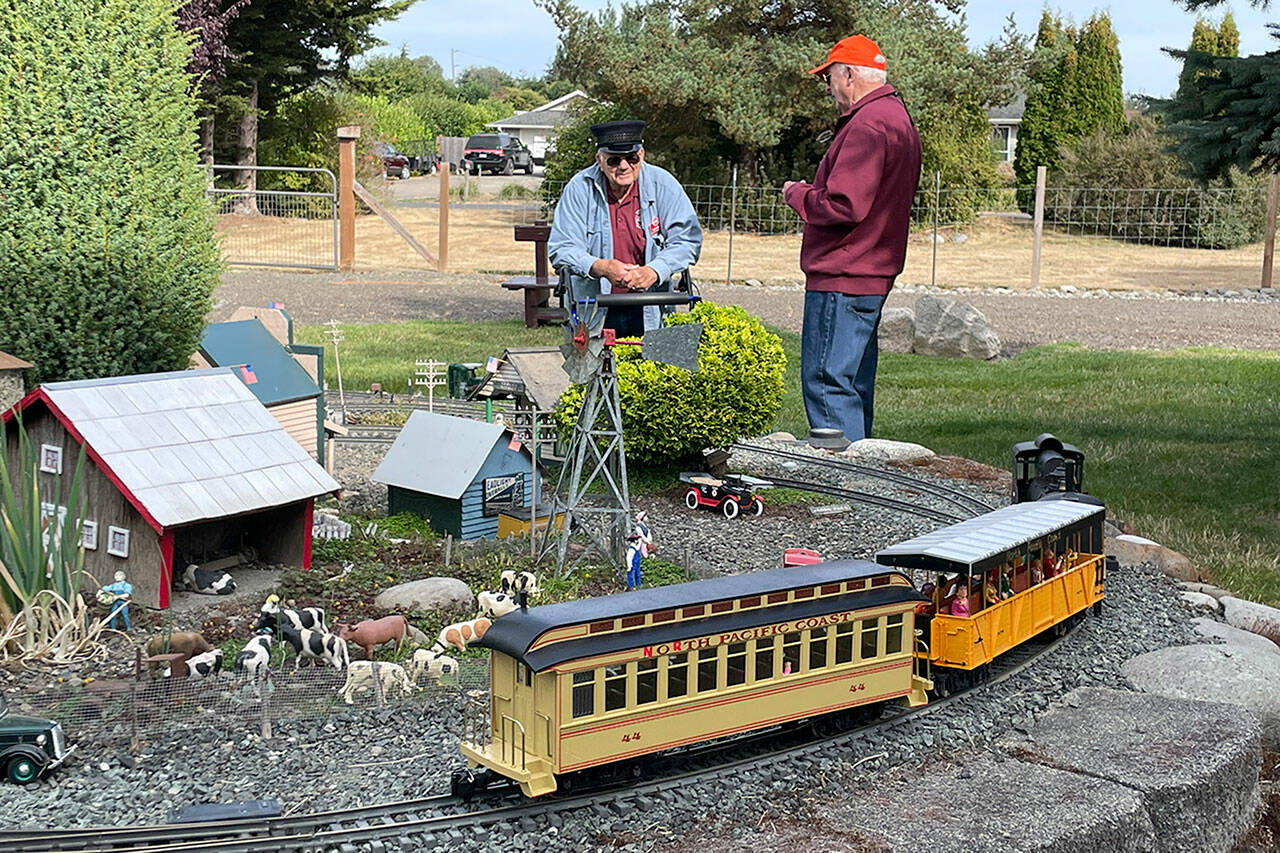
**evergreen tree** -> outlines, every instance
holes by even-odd
[[[1070,141],[1075,141],[1098,130],[1114,135],[1123,134],[1125,127],[1121,60],[1117,38],[1107,14],[1094,14],[1081,31],[1077,44],[1079,60],[1075,84],[1077,95],[1076,111],[1077,125]]]
[[[195,95],[185,70],[192,53],[188,37],[175,27],[175,8],[171,0],[0,0],[0,200],[0,283],[0,347],[35,364],[27,379],[36,382],[184,368],[197,346],[220,270],[217,244],[196,149]]]
[[[1018,129],[1018,138],[1014,164],[1018,186],[1029,186],[1035,183],[1036,167],[1042,165],[1053,167],[1057,165],[1059,124],[1063,116],[1064,84],[1064,76],[1071,40],[1058,17],[1046,10],[1042,14],[1030,63],[1024,113]]]

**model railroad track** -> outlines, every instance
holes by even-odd
[[[933,481],[850,461],[818,457],[808,454],[782,450],[747,442],[740,442],[730,447],[731,451],[738,450],[825,468],[852,473],[885,481],[914,490],[946,502],[964,511],[967,518],[992,511],[995,507],[958,489]],[[952,517],[956,521],[963,519],[959,517]]]
[[[942,510],[921,506],[915,503],[857,490],[847,489],[824,483],[774,477],[770,476],[769,481],[777,486],[812,492],[831,496],[852,502],[867,504],[918,516],[947,524],[963,521],[966,516],[962,516]]]
[[[273,818],[187,824],[65,830],[25,830],[0,832],[0,851],[129,851],[151,853],[210,850],[227,851],[327,850],[343,844],[379,839],[393,843],[406,838],[416,845],[422,837],[439,835],[588,807],[605,807],[621,799],[647,795],[676,794],[689,785],[710,782],[785,760],[805,759],[853,738],[863,739],[926,716],[1020,673],[1065,642],[1082,623],[1081,619],[1055,639],[1042,645],[1026,643],[993,662],[983,683],[916,709],[889,705],[878,720],[815,737],[810,735],[797,744],[795,738],[818,728],[807,724],[758,732],[738,739],[702,745],[672,755],[662,764],[682,768],[653,778],[616,779],[604,785],[526,801],[515,788],[493,789],[480,802],[468,804],[449,795],[349,809]]]
[[[358,444],[364,444],[391,445],[396,439],[402,430],[402,426],[350,424],[346,427],[349,431],[348,435],[335,438],[336,443],[345,445]]]

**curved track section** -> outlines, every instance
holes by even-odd
[[[861,491],[841,488],[827,484],[786,478],[770,477],[769,481],[778,486],[823,494],[851,501],[895,510],[948,524],[962,521],[966,517],[896,499]]]

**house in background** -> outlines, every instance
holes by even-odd
[[[45,384],[3,414],[4,447],[11,472],[17,459],[16,412],[21,412],[24,427],[38,455],[42,493],[53,494],[56,479],[67,492],[83,447],[85,458],[82,470],[84,569],[101,584],[110,583],[116,570],[127,572],[138,604],[167,608],[175,574],[191,562],[203,563],[252,548],[266,562],[310,568],[314,498],[337,491],[340,487],[273,418],[232,369],[222,368]],[[49,505],[45,514],[65,518],[68,508]]]
[[[544,164],[546,155],[554,152],[547,149],[561,126],[568,122],[570,108],[582,104],[592,102],[591,98],[581,90],[575,90],[540,106],[505,118],[487,123],[487,127],[516,136],[530,149],[534,162],[540,165]]]
[[[1026,101],[1025,94],[1019,93],[1012,102],[1006,105],[987,108],[988,119],[991,130],[991,143],[999,162],[1012,163],[1016,155],[1017,135],[1021,119],[1025,111]]]
[[[434,530],[464,539],[496,538],[500,512],[531,506],[536,488],[540,500],[543,494],[541,476],[536,470],[528,447],[502,425],[418,410],[414,411],[370,480],[388,486],[388,515],[410,512],[428,520]]]
[[[22,398],[25,392],[25,386],[23,376],[23,370],[33,367],[32,364],[0,350],[0,410],[7,409]]]
[[[325,448],[323,395],[316,375],[311,374],[259,318],[251,318],[211,324],[206,328],[198,351],[191,361],[195,367],[235,366],[240,370],[248,388],[288,433],[315,459],[323,465]],[[323,356],[307,355],[307,359],[319,370]],[[291,321],[288,326],[291,337]]]

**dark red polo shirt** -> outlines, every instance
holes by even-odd
[[[637,179],[622,200],[615,201],[610,194],[608,205],[613,243],[613,258],[624,263],[639,265],[645,265],[645,234],[640,222],[640,204]]]

